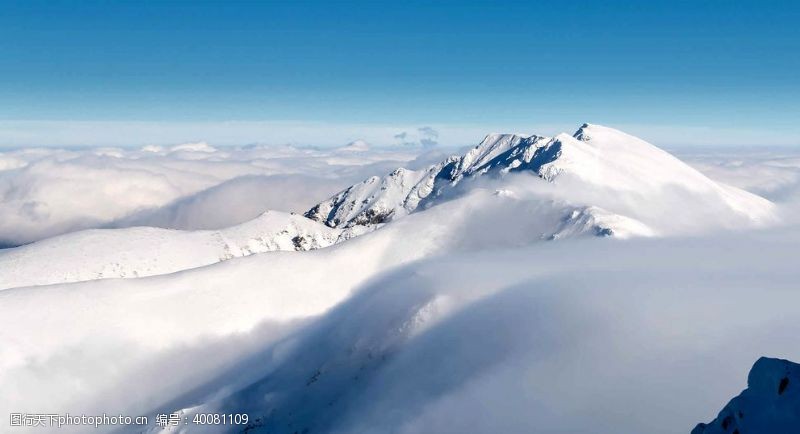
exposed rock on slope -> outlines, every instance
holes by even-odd
[[[728,403],[714,420],[707,424],[701,423],[692,430],[690,434],[743,434],[756,433],[787,434],[800,432],[800,365],[786,360],[762,357],[755,363],[748,376],[748,388]]]

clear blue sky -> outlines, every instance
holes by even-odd
[[[629,128],[637,132],[658,131],[651,140],[680,143],[701,140],[743,142],[771,139],[800,145],[800,1],[670,1],[382,2],[304,1],[268,2],[97,2],[85,1],[43,2],[0,1],[0,144],[61,144],[88,138],[63,131],[74,121],[88,125],[140,125],[115,144],[165,140],[199,139],[205,130],[216,141],[227,141],[221,121],[238,121],[252,133],[252,141],[284,140],[276,131],[289,120],[297,129],[307,122],[322,142],[356,137],[359,124],[392,131],[430,125],[442,130],[442,143],[464,140],[449,132],[466,125],[476,130],[505,128],[532,132],[537,127],[575,126],[585,121]],[[149,127],[156,121],[164,133],[162,138]],[[233,135],[230,140],[251,140],[250,135]],[[314,135],[305,134],[298,142],[315,141]]]

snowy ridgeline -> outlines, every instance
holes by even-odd
[[[683,190],[691,197],[702,196],[735,214],[741,214],[754,221],[769,222],[772,208],[768,201],[738,189],[718,184],[669,154],[646,142],[616,130],[596,125],[585,124],[573,135],[561,134],[553,138],[533,135],[489,134],[481,143],[462,156],[454,156],[423,170],[398,169],[383,178],[376,176],[354,185],[312,208],[304,215],[329,226],[346,228],[375,226],[435,204],[438,197],[450,195],[459,183],[487,175],[492,178],[515,172],[533,173],[544,180],[553,181],[560,177],[574,178],[582,188],[619,193],[638,194],[640,201],[657,202],[672,190]],[[628,220],[625,225],[620,222],[615,228],[638,235],[652,233],[644,225]],[[615,225],[594,228],[599,232],[614,233]]]
[[[690,434],[742,434],[753,433],[790,434],[800,432],[800,365],[783,359],[765,358],[758,359],[748,375],[748,388],[728,403],[714,420],[708,424],[700,423]]]
[[[0,252],[0,264],[4,271],[0,276],[0,289],[22,286],[40,285],[110,278],[131,278],[165,274],[212,264],[234,258],[272,251],[305,251],[329,246],[338,240],[339,232],[296,214],[269,211],[248,222],[220,230],[185,231],[146,227],[88,230],[64,235]],[[41,268],[44,263],[48,264],[46,269]]]
[[[716,182],[667,153],[642,140],[610,128],[585,124],[574,135],[562,134],[555,137],[492,134],[463,155],[450,157],[421,170],[396,169],[383,178],[375,176],[349,187],[309,209],[304,216],[270,210],[251,221],[229,228],[210,231],[181,231],[142,227],[75,232],[0,253],[0,266],[8,272],[0,274],[0,289],[109,278],[128,278],[163,274],[204,266],[232,258],[272,251],[312,250],[326,247],[365,234],[416,212],[458,201],[457,212],[469,218],[485,214],[486,224],[496,224],[500,221],[526,219],[533,223],[520,226],[519,221],[508,226],[529,232],[518,238],[525,242],[592,236],[625,238],[678,235],[721,229],[736,229],[766,225],[775,221],[774,204],[760,197]],[[369,149],[364,143],[357,142],[337,151],[356,155]],[[520,213],[516,219],[503,216],[509,212]],[[46,271],[41,271],[42,260],[50,264]]]

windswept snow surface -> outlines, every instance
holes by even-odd
[[[109,278],[127,278],[170,273],[256,253],[281,250],[308,250],[330,246],[338,239],[339,231],[295,214],[269,211],[251,221],[222,230],[212,231],[184,231],[145,227],[118,229],[97,229],[71,233],[13,249],[0,250],[0,289]]]
[[[248,413],[248,426],[207,426],[188,424],[164,432],[215,433],[494,433],[498,432],[655,433],[687,432],[741,389],[731,379],[742,378],[759,355],[800,360],[800,296],[795,256],[800,234],[796,220],[786,220],[781,227],[763,228],[776,217],[773,203],[714,181],[649,144],[609,128],[585,125],[573,136],[491,135],[474,150],[419,170],[399,170],[349,191],[352,197],[319,212],[326,225],[288,214],[268,213],[266,229],[257,220],[230,229],[201,232],[169,232],[170,244],[151,248],[181,271],[153,276],[10,288],[0,291],[0,414],[18,413],[150,415],[151,427],[99,427],[96,432],[159,432],[152,424],[157,413]],[[87,250],[108,252],[76,265],[103,264],[99,257],[127,264],[147,264],[145,246],[158,246],[158,241],[141,241],[132,229],[72,234],[28,246],[43,252],[22,260],[29,274],[70,265],[69,236],[86,237]],[[288,221],[328,242],[336,234],[339,242],[326,248],[297,252],[293,234],[281,232]],[[250,243],[258,233],[277,234],[267,242]],[[241,253],[219,262],[226,245]],[[112,245],[133,245],[131,258]],[[71,426],[58,432],[85,432],[87,427]],[[197,268],[193,255],[212,261]],[[8,429],[9,418],[3,417],[0,432]],[[210,240],[223,233],[225,244]]]

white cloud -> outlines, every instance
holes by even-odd
[[[370,175],[380,174],[417,157],[414,150],[379,149],[366,153],[352,153],[285,146],[213,147],[203,142],[168,147],[150,146],[139,149],[123,148],[91,148],[72,150],[49,148],[24,149],[0,152],[0,245],[16,245],[79,229],[111,226],[115,227],[142,224],[184,229],[213,228],[226,227],[249,219],[267,209],[301,211],[341,189]]]
[[[727,150],[684,150],[678,154],[683,159],[710,177],[731,185],[748,190],[778,202],[790,201],[794,198],[800,199],[800,148],[776,148],[772,147],[761,149],[756,148]]]
[[[663,433],[688,432],[696,422],[708,420],[729,397],[736,394],[751,364],[762,354],[799,359],[796,276],[793,254],[798,238],[797,229],[677,240],[563,242],[518,249],[492,248],[483,252],[429,252],[386,275],[379,272],[419,256],[413,249],[428,245],[407,224],[404,230],[379,231],[338,248],[307,254],[264,255],[158,278],[12,290],[3,293],[0,335],[27,337],[37,345],[17,343],[0,349],[0,383],[8,393],[0,397],[0,407],[13,411],[14,405],[47,406],[55,411],[149,413],[206,404],[195,411],[248,412],[253,419],[267,416],[262,432],[290,432],[310,426],[312,432],[530,432],[535,430],[604,433],[633,432]],[[45,316],[45,307],[57,306],[64,315]],[[480,226],[510,238],[506,227]],[[472,232],[458,231],[449,235],[468,239]],[[93,313],[73,319],[73,311]]]
[[[172,146],[150,145],[139,148],[102,147],[72,149],[50,148],[25,148],[0,152],[0,245],[15,245],[74,230],[95,227],[114,227],[141,224],[183,229],[218,228],[244,221],[267,209],[299,212],[342,188],[372,175],[382,175],[399,166],[417,168],[443,159],[449,150],[423,153],[421,147],[399,148],[376,147],[368,152],[340,152],[332,148],[299,148],[292,146],[213,146],[203,141]],[[704,148],[697,150],[680,150],[679,155],[714,179],[760,194],[775,201],[800,204],[800,150],[769,148],[733,149]],[[435,140],[440,131],[431,127],[421,128],[402,134],[405,140],[419,142],[421,132]]]
[[[528,432],[533,431],[687,433],[696,422],[708,420],[738,388],[736,384],[760,355],[800,358],[796,250],[800,237],[796,226],[750,232],[694,234],[694,238],[541,242],[544,216],[536,204],[490,194],[496,186],[487,181],[486,188],[396,221],[377,231],[325,250],[257,255],[167,275],[4,290],[0,298],[0,362],[0,409],[43,408],[53,412],[142,414],[197,406],[202,411],[248,412],[252,418],[265,417],[262,432],[292,432],[309,427],[312,432]],[[122,191],[142,203],[160,198],[149,190],[173,192],[181,198],[135,216],[169,225],[203,226],[234,218],[221,213],[216,221],[203,214],[228,205],[246,209],[259,188],[323,187],[307,176],[360,176],[369,171],[384,172],[384,159],[414,156],[389,150],[363,157],[289,147],[220,149],[212,152],[156,148],[140,151],[109,149],[81,151],[29,150],[2,156],[18,168],[1,172],[3,197],[15,198],[3,212],[47,220],[54,216],[100,214],[107,209],[130,216],[130,203],[103,203]],[[506,186],[524,192],[525,185],[580,199],[578,193],[611,208],[620,207],[666,226],[675,215],[690,215],[692,222],[705,227],[725,223],[712,205],[708,222],[683,209],[703,206],[702,196],[691,202],[672,192],[637,198],[583,191],[570,184],[533,183],[521,176],[507,178]],[[763,166],[792,166],[773,157],[765,158]],[[734,168],[744,156],[720,156]],[[411,164],[419,164],[434,156],[427,153]],[[734,170],[731,180],[746,178]]]

